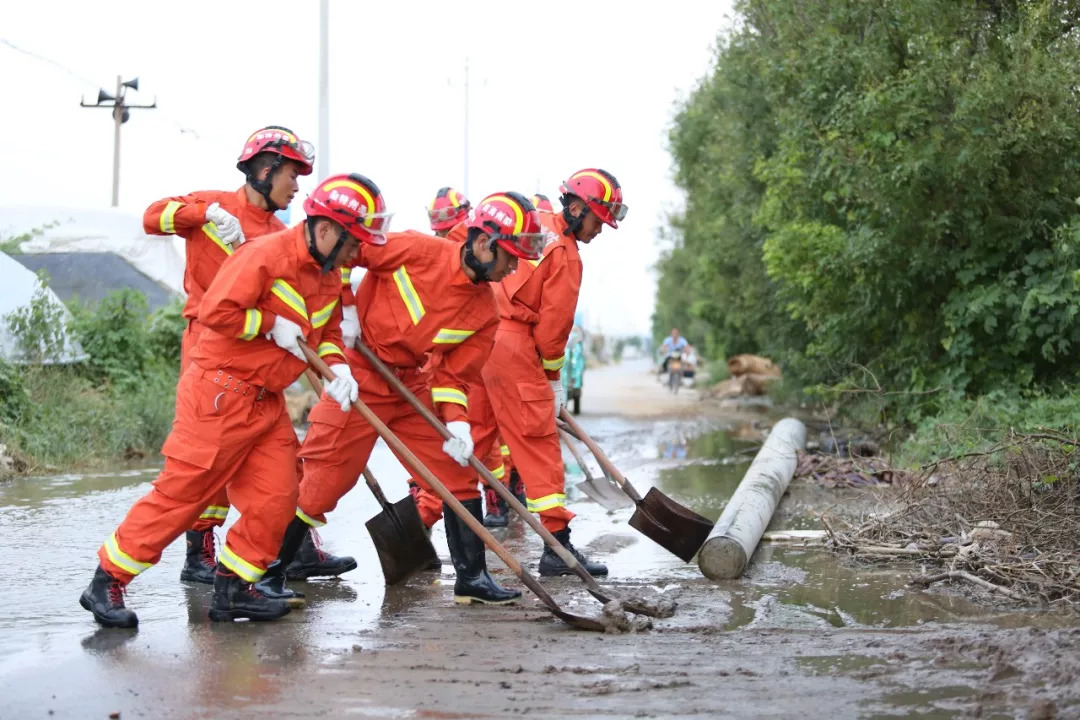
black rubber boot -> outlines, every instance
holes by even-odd
[[[509,508],[506,502],[491,488],[486,488],[485,495],[486,513],[484,517],[484,526],[491,528],[499,528],[508,526],[508,516]]]
[[[609,573],[607,566],[601,563],[591,562],[580,553],[570,542],[570,528],[568,527],[561,531],[553,533],[554,537],[571,553],[591,576],[605,576]],[[539,563],[539,574],[544,577],[569,575],[574,573],[551,548],[545,545],[544,551]]]
[[[212,529],[204,531],[196,531],[188,530],[185,534],[187,548],[185,563],[181,571],[180,577],[182,581],[188,581],[213,585],[216,562],[215,535]]]
[[[266,597],[273,600],[282,600],[292,608],[299,608],[306,605],[306,599],[304,593],[287,588],[284,566],[280,560],[275,560],[267,569],[266,573],[254,586],[256,590]]]
[[[513,469],[511,473],[509,488],[514,495],[519,501],[523,505],[527,506],[527,499],[525,485],[517,470]]]
[[[336,556],[328,554],[321,549],[317,534],[313,528],[309,528],[302,539],[295,557],[286,567],[287,578],[291,580],[299,580],[315,577],[335,577],[357,568],[357,563],[353,557],[347,556]]]
[[[91,612],[98,623],[107,628],[136,628],[139,622],[134,611],[126,608],[123,598],[125,585],[112,577],[110,577],[99,564],[88,587],[80,596],[80,606]]]
[[[454,590],[455,602],[462,604],[509,604],[521,598],[521,592],[503,587],[491,577],[487,570],[484,542],[448,507],[444,505],[444,519],[448,543],[453,564],[457,575]],[[478,521],[482,519],[481,498],[460,501]]]
[[[229,621],[245,618],[255,621],[267,621],[277,619],[289,613],[290,609],[286,602],[278,599],[272,600],[264,596],[250,584],[223,566],[219,565],[216,570],[214,590],[209,611],[210,619],[216,621]]]

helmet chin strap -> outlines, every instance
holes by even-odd
[[[334,269],[336,265],[336,260],[348,238],[348,232],[344,230],[340,231],[337,241],[334,246],[329,255],[324,256],[319,250],[316,243],[316,224],[317,218],[313,217],[309,217],[306,221],[308,233],[310,239],[308,245],[309,252],[316,262],[320,263],[322,273],[325,274]]]
[[[465,242],[464,255],[464,263],[475,274],[474,285],[483,282],[489,282],[491,274],[494,270],[498,259],[497,247],[494,241],[489,240],[490,245],[493,249],[493,259],[489,262],[485,263],[480,261],[475,255],[473,251],[473,245],[475,241]]]
[[[277,155],[270,167],[265,179],[261,180],[256,179],[252,174],[248,174],[248,184],[260,195],[264,198],[270,211],[275,212],[285,209],[277,205],[271,198],[272,183],[274,175],[279,171],[283,163],[283,156]]]
[[[568,226],[567,230],[574,236],[575,240],[580,241],[579,231],[581,227],[584,218],[590,211],[582,200],[582,212],[575,218],[570,211],[570,203],[567,203],[562,210],[562,215]]]

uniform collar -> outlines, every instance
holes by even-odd
[[[305,233],[306,223],[299,223],[290,230],[294,233],[296,253],[301,265],[310,264],[315,267],[321,272],[322,267],[310,253]]]

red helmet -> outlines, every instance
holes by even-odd
[[[535,260],[539,259],[545,243],[545,234],[542,228],[537,211],[530,201],[517,192],[504,192],[488,196],[481,201],[478,207],[470,211],[466,224],[469,229],[477,228],[486,233],[509,253],[522,259]]]
[[[547,196],[539,193],[532,195],[531,201],[538,211],[554,213],[554,209],[550,201]]]
[[[322,182],[304,202],[304,209],[308,217],[325,217],[343,226],[353,237],[362,242],[375,245],[384,245],[392,214],[387,212],[383,196],[374,182],[361,174],[333,175]]]
[[[256,155],[265,152],[273,153],[281,156],[286,159],[294,161],[301,166],[299,171],[299,175],[308,175],[312,173],[314,160],[314,148],[310,142],[300,140],[296,135],[286,128],[278,126],[268,126],[253,133],[247,140],[237,163],[237,168],[243,172],[247,173],[247,162]]]
[[[613,175],[601,169],[588,168],[577,172],[561,185],[560,190],[564,195],[573,195],[583,200],[589,209],[599,217],[601,221],[613,228],[618,228],[618,221],[625,219],[627,207],[623,202],[621,186]]]
[[[464,194],[449,187],[443,187],[437,193],[428,210],[430,225],[432,231],[436,232],[449,229],[463,220],[471,208],[471,204]]]

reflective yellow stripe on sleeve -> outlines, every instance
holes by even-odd
[[[400,266],[393,274],[393,278],[396,284],[414,325],[418,325],[425,314],[425,309],[418,295],[404,266]]]
[[[175,234],[175,213],[184,205],[178,201],[169,201],[160,216],[159,221],[160,230],[164,233],[171,234]]]
[[[304,319],[308,319],[306,303],[303,297],[283,279],[279,278],[273,281],[271,292],[284,302],[285,304],[296,312]]]
[[[566,494],[556,493],[536,499],[527,498],[527,509],[531,512],[535,513],[566,506]]]
[[[432,387],[432,398],[434,403],[454,403],[459,404],[467,408],[468,406],[467,399],[465,393],[454,388],[442,387]]]
[[[445,328],[441,328],[433,339],[433,343],[440,344],[455,344],[462,343],[472,335],[476,331],[469,330]]]
[[[351,285],[351,279],[352,267],[342,267],[341,270],[342,285]]]
[[[317,350],[319,357],[324,357],[335,354],[340,355],[344,358],[344,353],[342,349],[330,342],[323,342],[318,346]]]
[[[249,341],[254,339],[257,336],[262,323],[262,314],[260,310],[252,308],[245,310],[245,320],[243,329],[238,337],[243,340]]]
[[[234,254],[233,248],[222,240],[218,234],[216,224],[209,222],[202,226],[202,231],[217,245],[228,255]]]
[[[313,328],[320,328],[327,324],[338,301],[336,298],[330,304],[314,313],[311,317],[311,323]]]
[[[556,371],[561,370],[565,363],[565,354],[553,359],[542,359],[542,366],[545,371]]]
[[[503,479],[505,475],[505,464],[501,464],[496,468],[489,468],[490,471],[495,478],[499,480]]]
[[[500,452],[503,457],[510,455],[510,450],[508,446],[504,444],[500,446]]]

